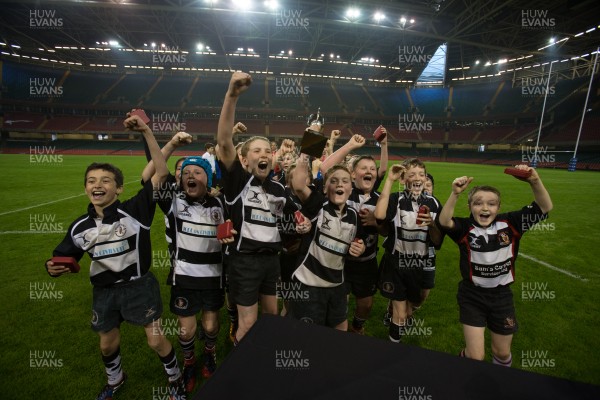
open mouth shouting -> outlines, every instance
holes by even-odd
[[[91,192],[93,200],[99,200],[103,198],[106,193],[107,192],[99,190],[95,190]]]
[[[269,165],[267,161],[259,161],[258,165],[258,169],[262,172],[266,172],[266,169],[267,171]]]

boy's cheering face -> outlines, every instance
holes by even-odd
[[[352,180],[350,175],[347,171],[340,169],[331,174],[328,178],[325,185],[324,190],[329,202],[337,206],[341,209],[346,203],[352,191]]]
[[[89,170],[86,176],[85,187],[85,191],[90,201],[96,209],[103,209],[115,202],[123,190],[122,186],[119,187],[116,182],[114,173],[112,172],[100,169]]]
[[[408,168],[404,174],[404,182],[406,189],[412,192],[413,195],[418,196],[423,191],[426,179],[426,172],[424,168],[417,166],[408,166]]]
[[[372,191],[378,174],[376,163],[370,159],[361,159],[354,167],[352,173],[352,177],[355,183],[355,187],[368,193]]]
[[[183,171],[181,175],[181,180],[183,189],[188,196],[195,199],[203,198],[207,192],[207,182],[208,178],[204,169],[199,166],[195,165],[187,165]]]
[[[257,178],[263,181],[267,178],[272,168],[272,157],[271,147],[269,142],[261,139],[257,139],[249,143],[247,155],[242,155],[242,164],[245,168],[248,171]]]
[[[493,222],[497,215],[500,208],[500,200],[497,194],[489,191],[477,191],[472,196],[469,208],[474,219],[481,227],[486,228]]]

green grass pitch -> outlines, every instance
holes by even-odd
[[[143,157],[107,156],[64,156],[46,160],[32,159],[27,155],[0,155],[1,180],[0,247],[2,274],[0,338],[3,357],[0,373],[5,383],[2,397],[16,399],[42,398],[53,399],[76,398],[94,398],[106,381],[96,334],[90,329],[91,287],[88,276],[89,258],[82,259],[82,273],[51,279],[42,266],[63,236],[70,223],[85,212],[88,202],[83,189],[83,174],[86,166],[94,161],[110,161],[123,169],[126,184],[122,199],[130,197],[140,188],[139,180],[145,161]],[[554,209],[541,228],[527,233],[522,240],[513,290],[520,330],[513,339],[513,367],[536,372],[600,385],[600,347],[596,338],[600,322],[598,310],[600,287],[598,227],[599,218],[594,207],[600,196],[600,173],[541,169],[540,174],[554,202]],[[403,341],[407,344],[457,355],[463,345],[462,329],[458,321],[456,290],[460,278],[457,246],[447,238],[437,257],[436,285],[425,305],[414,315],[421,326]],[[117,396],[124,399],[153,399],[164,394],[166,381],[159,359],[147,345],[143,328],[123,324],[121,349],[124,368],[130,379]],[[534,199],[528,185],[502,173],[504,167],[463,164],[430,163],[427,170],[435,176],[435,195],[444,204],[449,194],[451,181],[458,176],[467,175],[475,177],[474,184],[489,184],[498,187],[502,193],[501,211],[517,210]],[[165,311],[163,315],[171,342],[176,343],[176,318],[168,309],[169,289],[165,282],[168,270],[162,213],[158,208],[152,230],[154,263],[152,269],[161,283]],[[366,326],[366,334],[387,340],[387,330],[380,322],[386,303],[378,293],[372,315]],[[222,309],[221,320],[222,326],[218,344],[218,358],[221,363],[231,349],[227,336],[228,317]],[[462,195],[457,209],[458,215],[467,215],[466,195]],[[487,337],[487,361],[490,352]]]

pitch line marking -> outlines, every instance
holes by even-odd
[[[550,269],[566,275],[579,280],[586,282],[589,280],[580,276],[552,265],[544,261],[538,259],[534,257],[521,252],[519,252],[519,256],[523,256],[525,258],[535,262]]]
[[[85,192],[80,194],[63,198],[62,199],[54,200],[49,202],[38,204],[31,206],[19,209],[8,211],[1,213],[0,212],[0,216],[16,213],[43,206],[71,199],[85,195]],[[139,182],[139,180],[134,181],[127,182],[124,184],[130,184],[135,182]]]

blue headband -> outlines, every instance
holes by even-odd
[[[204,169],[207,176],[207,186],[208,188],[212,187],[212,168],[209,162],[203,158],[193,156],[195,157],[187,157],[183,162],[181,168],[182,179],[183,177],[183,173],[186,166],[191,165],[195,165],[200,167]]]

